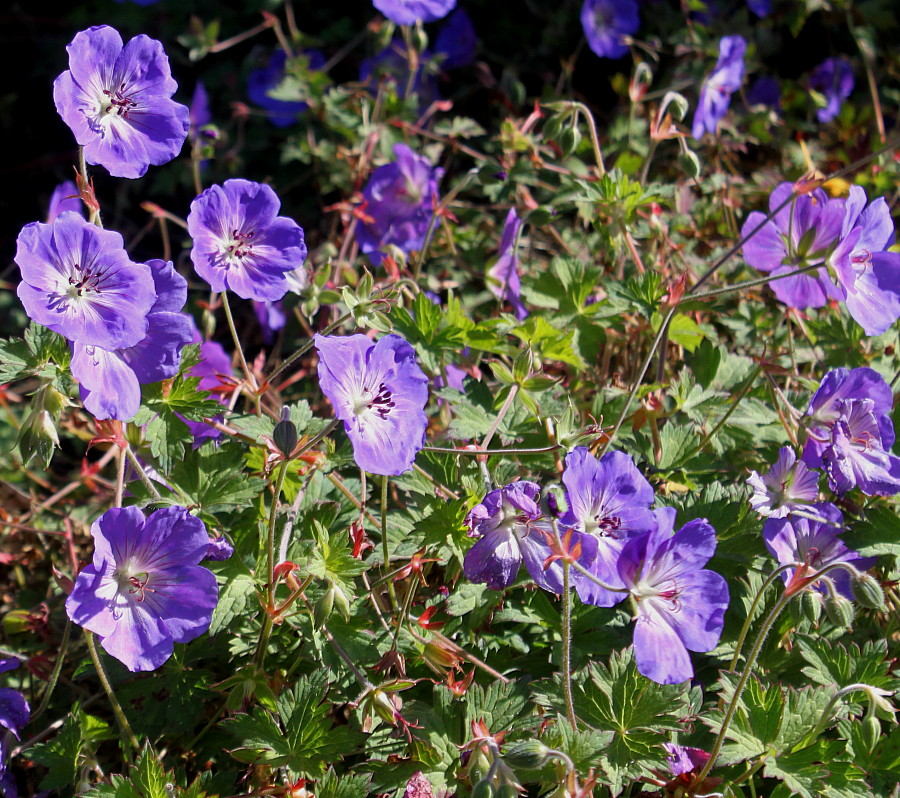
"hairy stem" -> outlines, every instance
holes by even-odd
[[[131,727],[115,694],[106,672],[102,664],[98,650],[95,637],[92,632],[85,630],[85,636],[90,655],[99,679],[106,693],[120,728],[127,740],[135,750],[140,748],[139,742]],[[130,752],[125,748],[124,753],[126,761],[130,761]]]

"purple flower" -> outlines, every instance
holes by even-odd
[[[807,266],[825,264],[840,239],[845,213],[845,202],[841,199],[832,199],[819,188],[809,194],[801,194],[781,210],[744,244],[743,251],[747,263],[754,268],[773,275],[787,274]],[[832,297],[840,297],[840,292],[828,278],[824,268],[774,281],[770,285],[777,298],[788,306],[796,308],[821,307]],[[794,193],[792,183],[782,183],[770,194],[769,207],[773,211]],[[742,236],[746,237],[764,222],[766,215],[755,210],[748,217],[742,228]]]
[[[50,199],[46,222],[51,225],[62,212],[73,212],[83,217],[84,216],[83,207],[78,189],[73,182],[67,180],[57,186],[54,190]]]
[[[722,37],[719,44],[719,57],[713,72],[704,80],[692,126],[692,137],[699,140],[705,132],[715,135],[719,123],[725,115],[729,107],[731,95],[740,88],[744,75],[744,57],[747,45],[745,39],[738,35]]]
[[[829,259],[850,315],[861,325],[867,335],[880,335],[887,331],[900,316],[900,254],[886,251],[894,242],[894,225],[887,203],[881,197],[866,206],[867,199],[864,189],[858,186],[852,186],[846,202],[840,242]]]
[[[406,144],[396,144],[393,149],[396,161],[377,167],[363,191],[364,212],[372,219],[358,226],[357,235],[361,250],[376,265],[380,264],[384,254],[383,249],[390,244],[408,253],[422,248],[438,201],[438,182],[444,171],[432,167],[427,159],[416,154]]]
[[[17,689],[5,688],[0,688],[0,793],[6,798],[17,798],[18,792],[15,778],[9,770],[7,765],[9,740],[12,736],[20,740],[20,734],[30,717],[30,708],[26,699]],[[3,661],[6,666],[1,670],[9,670],[18,666],[18,659],[11,658]]]
[[[638,671],[659,684],[676,684],[691,678],[694,672],[688,651],[709,652],[717,645],[724,624],[724,614],[729,602],[729,593],[724,577],[702,568],[712,556],[716,546],[715,531],[704,518],[691,521],[673,535],[676,512],[673,508],[661,508],[655,511],[658,525],[656,529],[631,539],[625,544],[618,562],[618,575],[637,603],[637,613],[634,648]]]
[[[834,563],[847,562],[859,570],[866,570],[874,564],[876,558],[861,558],[859,554],[848,549],[838,536],[843,522],[841,511],[832,504],[821,504],[817,509],[823,521],[804,517],[771,518],[766,521],[763,532],[766,547],[781,566],[796,562],[803,564],[802,568],[780,574],[785,585],[790,585],[796,579],[804,579]],[[849,599],[853,599],[848,571],[842,569],[835,569],[827,574],[838,592]],[[805,586],[826,592],[827,583],[817,581]]]
[[[562,480],[566,488],[567,511],[560,519],[561,526],[573,529],[581,536],[584,551],[584,537],[594,538],[597,555],[584,564],[598,579],[614,587],[624,587],[617,570],[617,561],[627,540],[655,528],[657,520],[650,508],[655,498],[653,488],[640,473],[629,456],[617,451],[607,453],[599,461],[584,447],[577,447],[567,455]],[[625,593],[607,591],[576,571],[572,576],[581,601],[609,608],[625,598]]]
[[[456,6],[456,0],[373,0],[373,5],[388,19],[398,25],[413,25],[419,22],[431,22],[443,18]]]
[[[189,514],[185,507],[169,507],[153,512],[148,518],[136,507],[108,509],[91,527],[95,550],[92,563],[79,573],[73,590],[65,604],[70,620],[98,635],[105,650],[133,672],[157,669],[172,655],[174,643],[185,643],[200,636],[208,629],[219,595],[215,575],[197,564],[207,555],[209,540],[203,521]]]
[[[810,77],[810,88],[824,95],[826,105],[818,110],[816,115],[819,122],[826,123],[834,119],[839,113],[842,103],[852,92],[855,84],[852,68],[847,58],[833,57],[826,60],[815,68]]]
[[[447,18],[438,31],[434,44],[435,55],[443,56],[441,63],[442,69],[447,70],[459,68],[465,66],[474,60],[477,48],[477,36],[470,17],[463,8],[458,8]]]
[[[260,301],[281,299],[290,288],[286,275],[301,265],[307,254],[303,230],[294,220],[277,215],[281,202],[270,186],[241,179],[230,179],[222,185],[212,186],[193,200],[187,222],[193,245],[190,255],[196,271],[215,291],[233,290],[239,297]]]
[[[344,427],[352,443],[355,461],[362,470],[381,475],[399,475],[411,469],[417,452],[424,446],[428,420],[424,410],[428,395],[428,379],[416,362],[415,351],[409,343],[398,335],[385,335],[376,344],[362,334],[348,336],[315,336],[314,340],[320,359],[318,372],[320,387],[334,407],[336,417],[344,422]]]
[[[629,50],[625,40],[637,31],[640,25],[637,2],[633,0],[585,0],[582,6],[580,16],[582,27],[590,49],[599,57],[617,59],[627,54]]]
[[[276,99],[272,94],[284,81],[286,74],[287,57],[284,51],[279,49],[272,53],[266,66],[250,73],[247,84],[247,93],[253,103],[265,109],[271,123],[278,127],[289,127],[297,121],[299,115],[305,112],[309,107],[307,102]],[[305,57],[306,61],[305,69],[309,71],[317,71],[322,69],[326,62],[324,55],[316,50],[310,50],[300,54],[295,61]]]
[[[762,516],[781,518],[793,512],[799,511],[807,514],[811,512],[811,506],[818,500],[818,485],[819,473],[810,470],[802,460],[798,461],[795,453],[790,447],[783,447],[779,452],[778,460],[764,477],[754,470],[747,481],[754,492],[749,501],[754,510]]]
[[[53,93],[57,110],[83,148],[87,163],[103,165],[113,176],[132,178],[144,176],[150,164],[159,165],[169,162],[179,154],[189,130],[189,113],[187,107],[170,100],[178,86],[172,78],[168,60],[161,43],[142,34],[132,38],[125,47],[117,30],[107,26],[98,26],[78,33],[68,47],[70,68],[55,80]]]
[[[548,541],[552,539],[552,528],[538,504],[540,489],[537,484],[527,481],[519,481],[492,491],[465,517],[470,536],[480,538],[464,556],[464,570],[466,577],[473,582],[486,584],[489,589],[504,590],[514,582],[523,559],[532,578],[543,589],[557,593],[562,592],[562,568],[557,561],[545,570],[544,562],[552,553]]]
[[[871,399],[848,399],[843,403],[840,416],[831,428],[831,442],[821,454],[830,489],[840,496],[857,486],[867,495],[892,495],[900,492],[900,459],[886,450],[882,440],[874,403]]]
[[[234,547],[227,537],[220,537],[210,538],[205,558],[212,561],[223,561],[228,559],[234,554]]]
[[[132,263],[124,249],[122,236],[115,232],[102,230],[73,212],[64,212],[50,225],[37,222],[26,225],[18,236],[16,257],[22,276],[17,292],[30,319],[71,340],[112,350],[135,345],[146,336],[148,323],[146,317],[156,300],[153,278],[147,265]]]
[[[822,455],[831,442],[832,431],[837,421],[845,415],[844,407],[847,400],[872,399],[872,411],[877,419],[880,444],[886,450],[890,450],[894,441],[893,425],[890,416],[893,405],[893,394],[891,388],[877,372],[870,368],[863,367],[850,370],[843,368],[834,369],[827,373],[812,398],[806,412],[808,436],[802,459],[810,467],[815,468],[823,466]]]
[[[669,755],[666,761],[675,777],[695,770],[699,771],[708,761],[710,754],[701,749],[668,743],[662,744]]]
[[[147,263],[153,275],[157,299],[147,316],[148,328],[144,339],[134,346],[111,351],[101,347],[74,342],[71,364],[72,375],[79,381],[81,398],[86,409],[97,419],[129,420],[135,416],[140,406],[140,385],[153,383],[173,377],[178,373],[181,349],[191,341],[192,334],[191,323],[181,311],[187,299],[187,281],[175,271],[171,262],[152,260]]]
[[[772,9],[772,0],[747,0],[747,6],[753,14],[760,18],[764,18],[770,14]]]
[[[507,215],[502,235],[498,260],[487,272],[488,277],[487,284],[490,291],[501,300],[509,302],[512,306],[516,316],[520,321],[526,318],[529,314],[521,299],[521,287],[516,250],[519,233],[522,223],[518,217],[515,208],[511,208]]]

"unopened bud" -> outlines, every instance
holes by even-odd
[[[811,590],[805,590],[800,593],[799,601],[802,614],[816,626],[818,626],[822,611],[822,596],[819,592]]]
[[[871,609],[880,610],[885,610],[885,601],[883,589],[877,580],[867,573],[860,573],[852,579],[852,588],[854,596],[860,605]]]
[[[474,750],[470,753],[467,765],[467,776],[471,784],[476,784],[482,780],[489,771],[491,763],[491,758],[481,749],[479,748]]]
[[[497,790],[497,798],[517,798],[519,794],[519,790],[517,786],[508,782],[500,785],[500,786]]]
[[[471,798],[495,798],[496,792],[494,785],[490,781],[483,779],[473,786],[471,794]]]
[[[333,600],[334,608],[343,616],[345,620],[349,620],[350,616],[350,602],[348,597],[344,591],[336,585],[333,585],[331,589],[333,593]]]
[[[385,721],[393,725],[396,723],[396,708],[391,698],[380,689],[376,689],[372,694],[372,706],[377,715]]]
[[[881,737],[881,727],[880,722],[874,714],[868,714],[861,720],[861,735],[869,753],[873,752]]]
[[[831,592],[824,600],[824,609],[827,617],[834,625],[843,628],[847,628],[851,626],[854,616],[854,608],[852,602],[839,594]]]
[[[576,126],[572,125],[562,130],[558,139],[558,143],[564,157],[568,157],[575,152],[581,140],[581,135]]]
[[[541,768],[548,760],[552,750],[538,740],[528,740],[515,743],[508,747],[503,755],[503,759],[513,768],[517,770],[522,769],[528,770]]]
[[[290,413],[286,406],[282,412],[282,418],[276,425],[273,432],[272,439],[275,445],[284,457],[289,458],[292,454],[298,440],[298,436],[296,428],[294,424],[290,419]]]
[[[335,588],[329,587],[320,599],[316,603],[314,610],[314,625],[316,629],[321,628],[330,617],[333,612],[335,600]]]

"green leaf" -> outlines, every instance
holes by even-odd
[[[358,741],[358,734],[347,726],[334,727],[329,718],[331,705],[323,700],[327,690],[327,672],[320,670],[308,676],[301,677],[293,689],[287,689],[277,698],[278,712],[284,731],[268,711],[258,707],[251,715],[240,715],[222,722],[222,726],[238,739],[238,746],[231,754],[241,762],[287,768],[293,777],[315,778],[324,774],[327,766],[353,752]]]
[[[209,634],[213,636],[229,628],[235,619],[243,616],[248,607],[255,604],[256,587],[254,578],[246,566],[237,557],[233,557],[214,570],[221,585],[218,600],[209,629]]]
[[[54,790],[69,788],[77,782],[79,769],[82,762],[82,750],[83,744],[80,721],[81,710],[77,708],[70,714],[57,735],[47,743],[40,743],[25,751],[23,755],[28,759],[46,767],[49,771],[40,782],[40,788]]]
[[[138,794],[145,798],[168,798],[165,787],[170,780],[149,745],[147,745],[138,756],[135,762],[134,771],[131,777]]]
[[[41,365],[35,360],[29,347],[24,340],[17,339],[0,340],[0,383],[11,382],[34,373]]]

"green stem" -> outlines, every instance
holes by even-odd
[[[267,379],[272,382],[286,369],[309,351],[315,345],[312,339],[295,352],[279,365],[275,370]],[[337,320],[323,329],[319,334],[323,335],[327,335],[352,317],[352,313],[346,313]]]
[[[288,469],[291,461],[287,460],[280,464],[276,477],[274,489],[274,494],[267,527],[267,577],[269,605],[274,607],[275,581],[275,530],[277,510],[281,493]]]
[[[562,612],[562,657],[563,683],[568,719],[573,731],[577,731],[577,724],[574,707],[571,679],[571,613],[570,564],[565,558],[562,562],[563,577]]]
[[[739,701],[760,651],[771,628],[784,608],[792,597],[785,592],[779,598],[772,610],[763,622],[757,638],[747,658],[746,662],[736,685],[708,760],[700,772],[695,778],[690,788],[694,789],[701,785],[713,767],[723,745],[727,731],[739,706]]]
[[[382,478],[380,512],[380,522],[383,564],[386,573],[390,566],[390,558],[387,525],[388,493],[389,477],[385,474]],[[392,602],[392,606],[397,606],[397,601],[394,586],[392,581],[388,581],[388,590]]]
[[[52,694],[57,684],[65,658],[71,633],[72,622],[67,618],[58,652],[58,656],[40,703],[36,710],[32,713],[31,718],[32,721],[41,715],[46,709],[49,704]]]
[[[799,567],[801,563],[791,563],[781,566],[771,573],[764,582],[755,596],[748,611],[736,644],[734,654],[727,671],[734,671],[736,667],[752,621],[759,603],[769,586],[780,576],[782,572],[791,568]]]
[[[120,728],[131,745],[136,750],[140,748],[139,742],[133,731],[115,694],[101,661],[94,636],[92,632],[85,630],[85,635],[89,653],[100,681],[106,693]],[[126,761],[130,761],[130,755],[126,748],[124,752]]]
[[[125,467],[126,458],[124,450],[119,449],[119,454],[117,462],[117,473],[115,489],[114,507],[121,508],[123,500]]]
[[[228,326],[231,332],[234,343],[238,354],[248,387],[255,391],[256,384],[245,357],[235,325],[228,298],[227,291],[223,291],[220,295]],[[257,396],[255,400],[257,405],[257,409],[259,409],[259,397]]]
[[[125,452],[128,458],[137,472],[142,482],[148,490],[156,499],[160,499],[161,495],[152,481],[145,472],[142,465],[129,446],[125,448]]]
[[[561,448],[561,444],[554,444],[546,447],[526,448],[494,449],[464,449],[446,448],[430,446],[424,446],[422,450],[440,453],[474,456],[494,455],[498,454],[513,455],[531,455],[551,453]]]

